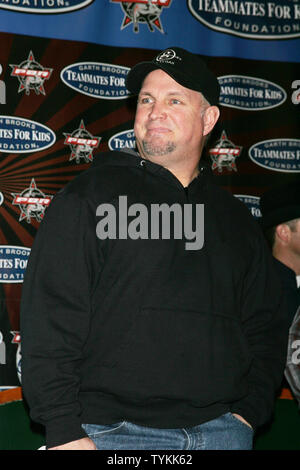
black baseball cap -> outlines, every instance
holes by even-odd
[[[139,63],[132,67],[127,76],[126,81],[126,86],[129,91],[134,94],[138,94],[145,78],[149,73],[157,69],[161,69],[173,78],[176,82],[185,87],[202,93],[208,102],[212,105],[219,105],[220,85],[215,75],[210,70],[205,63],[199,56],[179,47],[171,47],[159,53],[152,61],[147,61]]]
[[[300,218],[300,180],[298,180],[285,184],[278,187],[274,187],[264,193],[260,199],[260,208],[262,216],[260,221],[261,225],[264,230],[292,220]]]

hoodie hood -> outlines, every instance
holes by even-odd
[[[182,185],[178,179],[167,169],[160,165],[148,160],[142,158],[139,153],[131,149],[127,149],[124,151],[113,151],[101,153],[93,159],[92,167],[99,168],[105,166],[118,166],[138,168],[147,173],[147,172],[155,174],[164,178],[171,183],[182,187]],[[206,186],[207,179],[211,180],[213,176],[212,170],[207,162],[200,160],[199,165],[199,175],[191,182],[189,186],[196,180],[198,181],[200,174]]]

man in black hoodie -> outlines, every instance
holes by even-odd
[[[219,85],[216,78],[197,56],[175,46],[160,53],[151,61],[138,64],[127,75],[127,88],[139,97],[134,128],[138,152],[111,152],[101,155],[88,170],[75,179],[55,196],[38,231],[27,268],[23,289],[21,319],[23,388],[34,420],[45,425],[48,449],[251,449],[254,428],[269,420],[277,387],[281,383],[286,353],[287,324],[281,308],[282,294],[279,281],[274,272],[272,260],[259,228],[246,207],[237,199],[214,183],[210,170],[200,159],[205,140],[219,118]]]

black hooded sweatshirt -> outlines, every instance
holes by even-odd
[[[257,223],[243,203],[216,184],[209,168],[201,164],[199,174],[186,188],[167,169],[129,153],[111,152],[98,155],[91,167],[73,180],[54,197],[39,228],[32,248],[23,286],[21,310],[22,378],[23,393],[29,404],[32,419],[46,426],[47,446],[52,447],[86,436],[81,423],[108,424],[126,420],[141,425],[162,428],[174,428],[198,425],[229,411],[240,414],[255,428],[265,422],[271,414],[276,388],[280,385],[285,363],[288,325],[281,304],[281,287],[269,252]],[[150,231],[152,208],[165,203],[169,208],[174,204],[183,210],[193,208],[194,228],[203,233],[203,243],[196,249],[187,249],[191,232],[183,229],[181,238],[174,222],[170,235],[162,231],[167,227],[162,225],[157,238],[157,218],[154,233]],[[117,224],[124,215],[120,208],[120,196],[126,197],[128,212],[119,231],[114,229],[111,207],[115,209]],[[141,206],[147,209],[149,226],[139,227]],[[205,210],[197,219],[196,207]],[[131,223],[131,229],[126,236],[124,229]],[[104,238],[105,227],[108,235]]]

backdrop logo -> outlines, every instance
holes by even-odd
[[[25,270],[26,270],[28,260],[30,253],[30,248],[22,247],[18,246],[0,245],[0,283],[19,283],[23,282]]]
[[[209,151],[212,161],[212,170],[218,169],[218,172],[222,172],[224,167],[230,171],[237,171],[236,162],[236,158],[241,154],[242,148],[241,146],[238,146],[228,139],[225,131],[222,131],[221,137]]]
[[[40,223],[44,217],[45,210],[49,205],[51,201],[53,196],[49,195],[45,195],[42,191],[37,188],[34,178],[32,178],[31,182],[28,188],[24,190],[19,194],[12,193],[13,198],[12,205],[18,205],[20,210],[20,214],[19,221],[26,219],[27,223],[31,223],[31,219],[34,218]]]
[[[235,194],[234,196],[236,197],[247,206],[251,213],[255,218],[260,218],[262,214],[261,215],[260,204],[260,198],[255,196],[247,195]]]
[[[263,79],[253,77],[236,75],[227,75],[225,76],[217,77],[221,87],[220,100],[220,104],[224,106],[251,111],[258,111],[272,108],[281,105],[286,100],[287,96],[286,91],[276,84]]]
[[[136,142],[135,138],[134,131],[133,129],[129,129],[118,133],[111,137],[108,142],[109,149],[115,151],[113,150],[119,151],[117,150],[135,149],[136,147]]]
[[[300,36],[300,3],[289,0],[252,2],[248,1],[238,0],[233,1],[227,0],[188,0],[188,7],[192,15],[205,25],[214,30],[252,39],[263,39],[267,40],[293,38]]]
[[[18,65],[10,64],[10,66],[12,69],[11,76],[18,78],[19,86],[18,93],[25,91],[26,95],[29,95],[32,89],[37,95],[41,94],[45,95],[44,82],[50,78],[53,69],[49,68],[45,68],[35,60],[33,53],[30,51],[27,59]]]
[[[88,62],[84,62],[80,63],[76,63],[68,66],[61,71],[61,78],[64,83],[71,88],[79,92],[95,98],[110,99],[122,99],[127,98],[129,94],[125,84],[125,80],[130,68],[112,64]]]
[[[82,119],[79,128],[75,130],[71,133],[64,133],[65,138],[64,144],[70,146],[71,151],[71,155],[69,161],[75,160],[78,164],[82,158],[86,163],[90,163],[93,159],[93,150],[99,146],[102,137],[95,137],[86,130],[83,120]]]
[[[258,165],[271,170],[286,172],[300,172],[300,139],[285,139],[274,139],[258,142],[249,149],[249,156],[252,161]]]
[[[133,31],[138,34],[139,30],[139,25],[147,25],[150,32],[154,32],[156,27],[161,33],[165,33],[164,32],[160,18],[163,8],[170,6],[172,0],[133,0],[129,1],[123,0],[111,0],[112,3],[119,3],[122,9],[124,14],[124,18],[121,26],[121,30],[122,30],[131,24],[133,25]]]
[[[5,82],[2,80],[0,80],[0,104],[6,104],[6,89]],[[2,67],[0,63],[0,76],[2,72]]]
[[[293,91],[291,99],[293,104],[297,105],[300,104],[300,80],[296,80],[292,82],[292,89],[295,91]]]
[[[52,130],[41,124],[21,117],[3,116],[0,115],[0,151],[6,153],[26,153],[34,151],[34,152],[43,150],[51,146],[55,143],[56,139],[55,133]]]
[[[80,9],[87,6],[95,0],[0,0],[0,8],[17,11],[29,13],[50,14],[57,13],[61,13],[68,12]]]

